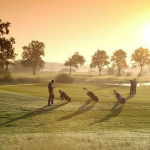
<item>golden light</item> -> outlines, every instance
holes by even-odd
[[[150,44],[150,25],[146,27],[144,32],[144,36],[147,43],[148,42],[147,44]]]

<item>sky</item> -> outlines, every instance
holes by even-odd
[[[97,50],[105,50],[110,58],[116,50],[122,49],[127,52],[129,62],[131,55],[137,48],[142,47],[150,49],[150,0],[4,0],[0,0],[0,18],[3,22],[7,22],[7,21],[11,23],[9,35],[5,35],[5,37],[14,37],[16,41],[15,47],[15,51],[18,55],[15,59],[21,59],[21,55],[23,52],[22,46],[28,46],[32,40],[37,40],[44,43],[45,47],[45,55],[42,59],[49,62],[58,62],[63,63],[71,56],[78,51],[86,60],[86,65],[89,65],[91,61],[91,58]]]

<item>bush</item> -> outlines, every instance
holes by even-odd
[[[142,76],[142,73],[138,73],[137,78],[138,76],[138,78]]]
[[[108,68],[107,73],[107,75],[114,75],[114,68],[110,67],[112,68]]]
[[[11,73],[7,70],[5,70],[1,76],[0,78],[0,82],[11,82],[12,80]]]
[[[42,78],[38,77],[34,78],[20,77],[18,77],[17,80],[18,83],[43,83],[44,82]]]
[[[97,72],[94,70],[89,70],[89,72]]]
[[[72,79],[68,74],[64,73],[62,73],[58,74],[55,78],[55,82],[58,83],[73,83],[74,79],[73,81],[73,77]]]
[[[127,76],[131,76],[131,72],[127,72],[126,75]]]
[[[123,70],[121,70],[121,75],[125,76],[126,74],[127,73]]]
[[[64,68],[59,71],[61,72],[70,72],[70,69],[66,68]],[[74,69],[71,69],[71,72],[78,72]]]

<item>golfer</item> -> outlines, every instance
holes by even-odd
[[[135,96],[136,92],[137,80],[134,78],[133,83],[133,93]]]
[[[48,104],[49,107],[51,104],[55,104],[53,102],[54,97],[53,90],[55,88],[53,84],[54,82],[54,80],[50,80],[52,81],[48,84],[49,95]]]
[[[129,80],[131,85],[130,88],[130,95],[133,95],[134,89],[134,80]]]

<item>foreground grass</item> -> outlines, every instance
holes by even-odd
[[[134,133],[134,132],[112,132],[108,133],[72,133],[65,134],[59,133],[45,134],[41,133],[35,134],[26,134],[12,135],[14,136],[7,135],[2,138],[1,136],[0,139],[0,146],[2,150],[31,150],[45,150],[49,149],[60,150],[88,150],[86,149],[95,150],[113,150],[111,149],[120,150],[149,150],[150,148],[149,136],[147,135]]]
[[[71,85],[67,84],[55,84],[56,87],[55,92],[56,97],[54,106],[47,107],[47,101],[48,95],[47,88],[47,84],[37,84],[35,85],[0,86],[0,142],[0,149],[46,149],[50,147],[57,150],[58,149],[112,149],[112,147],[115,149],[150,149],[149,141],[150,137],[150,106],[149,108],[150,101],[149,99],[150,95],[148,87],[138,87],[136,96],[128,96],[129,91],[128,87],[94,85],[75,84]],[[125,105],[119,105],[116,109],[114,106],[115,99],[112,94],[111,96],[109,91],[114,89],[118,90],[127,100]],[[88,98],[81,87],[86,87],[91,90],[100,98],[98,103],[91,102],[88,104],[84,103]],[[62,89],[72,98],[72,102],[68,103],[64,101],[59,100],[59,94],[57,90]]]

